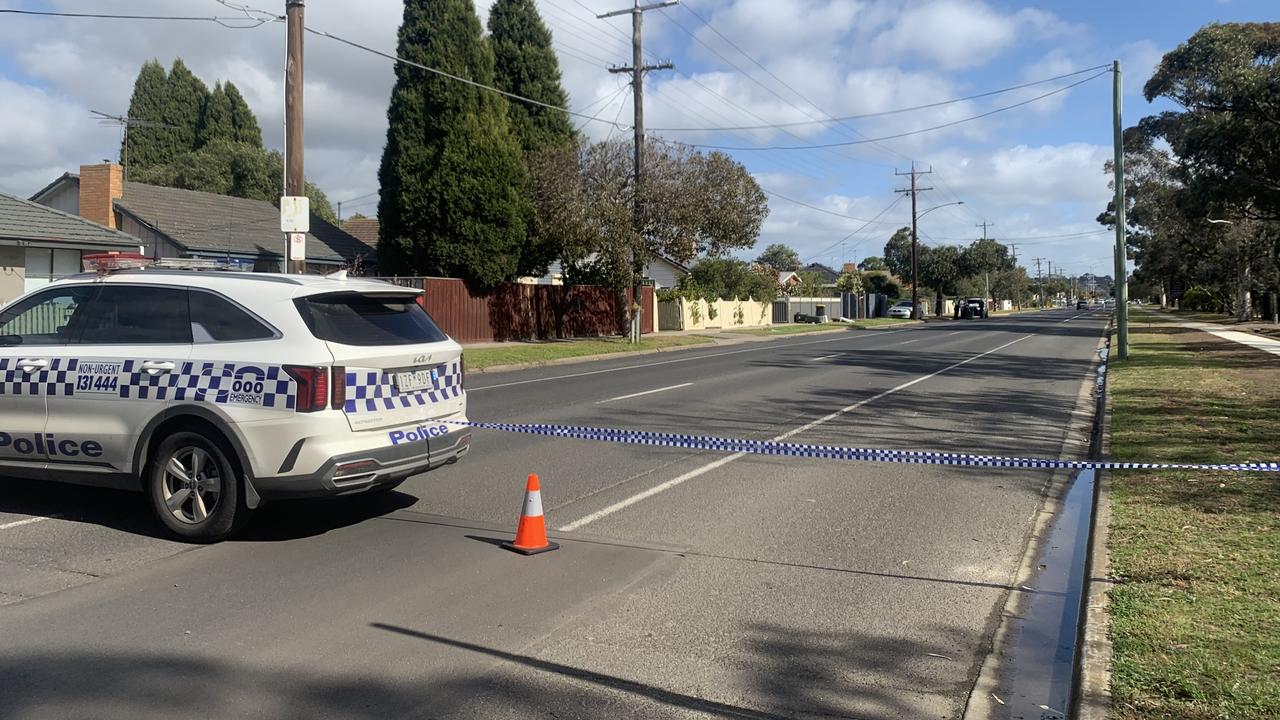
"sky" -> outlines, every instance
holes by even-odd
[[[652,72],[645,84],[645,124],[651,135],[725,151],[746,165],[769,195],[770,213],[756,247],[738,254],[750,259],[771,242],[794,247],[804,261],[838,266],[879,254],[892,231],[911,222],[906,176],[912,165],[933,173],[920,176],[920,240],[927,245],[966,244],[983,234],[1014,246],[1020,263],[1036,274],[1035,257],[1070,274],[1111,274],[1114,239],[1094,220],[1112,195],[1102,166],[1112,155],[1112,74],[1106,71],[1114,59],[1122,63],[1124,125],[1171,106],[1147,103],[1140,90],[1162,56],[1207,23],[1274,20],[1274,0],[1082,0],[1030,3],[972,0],[687,0],[680,5],[644,14],[646,62],[671,61],[676,69]],[[0,191],[27,197],[66,171],[118,156],[121,129],[94,121],[89,110],[123,115],[139,66],[153,57],[167,66],[178,56],[210,86],[217,80],[234,81],[259,118],[268,147],[282,147],[284,24],[236,29],[212,23],[0,16]],[[377,169],[385,139],[387,105],[394,78],[390,60],[311,34],[305,42],[306,171],[346,215],[376,213]],[[606,69],[630,61],[630,16],[600,21],[595,15],[626,7],[626,0],[537,0],[554,40],[572,110],[596,119],[574,118],[591,139],[630,134],[632,104],[625,78]],[[393,0],[310,0],[306,9],[307,26],[393,53],[403,4]],[[250,26],[243,15],[216,0],[0,0],[0,8],[147,15],[193,15],[224,18],[227,25]],[[883,113],[1005,89],[1101,66],[1098,70],[939,107],[836,122],[832,118]],[[281,13],[281,0],[227,0]],[[476,13],[485,19],[491,0],[479,0]]]

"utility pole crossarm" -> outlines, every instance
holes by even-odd
[[[678,4],[678,0],[668,0],[668,1],[641,6],[637,4],[635,7],[613,11],[597,15],[597,19],[602,19],[640,12],[641,12],[673,6]]]

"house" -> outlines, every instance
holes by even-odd
[[[81,272],[83,255],[107,252],[139,252],[139,239],[116,230],[28,200],[0,193],[0,306],[58,278]]]
[[[663,256],[657,256],[650,259],[646,265],[643,277],[645,283],[653,285],[656,289],[671,288],[675,287],[681,279],[689,274],[689,268],[675,261]],[[554,261],[550,266],[547,273],[540,277],[519,277],[516,281],[525,284],[543,284],[560,285],[564,284],[564,269],[559,261]],[[587,262],[594,261],[595,255],[587,257]]]
[[[341,229],[370,247],[376,248],[378,244],[380,227],[378,218],[356,217],[342,222]]]
[[[154,258],[178,257],[216,259],[257,271],[282,271],[285,237],[279,230],[280,210],[269,202],[125,181],[121,166],[114,163],[81,166],[79,174],[66,173],[32,196],[31,201],[79,216],[137,238],[144,254]],[[375,263],[376,248],[311,213],[306,249],[307,271],[324,273],[358,264],[370,267]]]
[[[840,274],[830,267],[820,263],[812,263],[799,269],[798,273],[817,273],[821,278],[823,285],[833,287],[839,278]]]

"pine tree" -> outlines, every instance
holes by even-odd
[[[231,104],[228,96],[221,83],[216,83],[214,89],[210,94],[202,112],[197,135],[197,147],[203,147],[219,140],[233,140],[235,133],[232,125]]]
[[[395,274],[430,274],[464,278],[473,289],[485,291],[515,276],[532,208],[524,193],[528,180],[519,145],[510,130],[505,99],[491,92],[401,64],[396,67],[396,81],[389,106],[387,139],[379,173],[381,189],[379,262],[382,269]],[[493,52],[484,39],[472,0],[406,0],[399,36],[398,55],[491,86],[495,80]]]
[[[495,58],[495,86],[505,91],[558,107],[568,107],[568,97],[562,85],[558,59],[552,47],[552,36],[539,13],[534,0],[497,0],[491,9],[488,25]],[[567,113],[517,101],[508,102],[508,115],[512,129],[526,154],[569,144],[576,135]]]
[[[228,80],[223,87],[229,101],[231,125],[234,130],[233,138],[238,142],[246,143],[259,148],[263,147],[262,135],[256,117],[234,84]]]
[[[128,118],[158,123],[161,119],[167,90],[165,69],[156,59],[144,63],[136,79],[128,110]],[[172,141],[167,128],[138,126],[127,129],[127,148],[122,141],[121,152],[121,163],[134,167],[146,167],[163,162],[169,157],[167,148]]]
[[[206,105],[210,94],[206,85],[187,68],[181,59],[175,59],[166,80],[166,93],[160,120],[175,127],[167,130],[167,137],[171,140],[162,161],[167,163],[181,154],[198,148],[197,134],[203,109]]]

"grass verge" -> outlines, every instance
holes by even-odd
[[[638,344],[631,344],[620,338],[608,338],[558,341],[537,343],[515,343],[494,347],[466,348],[465,353],[467,368],[479,370],[500,365],[546,362],[559,359],[660,349],[681,346],[712,343],[711,338],[696,336],[660,336],[643,340]]]
[[[846,324],[825,323],[821,324],[802,323],[773,325],[768,327],[725,330],[725,333],[761,336],[787,335],[829,331],[841,329],[868,329],[892,325],[909,324],[918,321],[890,318],[871,318]]]
[[[1109,544],[1113,571],[1120,583],[1112,590],[1113,718],[1261,719],[1280,717],[1280,517],[1280,479],[1273,474],[1162,472],[1116,472],[1112,481],[1113,517]],[[1163,314],[1137,311],[1131,315],[1129,360],[1112,362],[1110,382],[1113,398],[1112,453],[1117,460],[1224,462],[1277,459],[1280,448],[1280,363],[1271,356],[1200,332],[1171,325]]]

